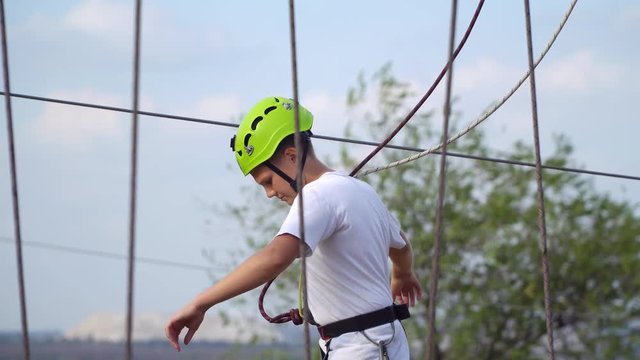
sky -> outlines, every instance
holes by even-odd
[[[131,115],[13,98],[13,106],[29,327],[33,330],[67,330],[94,313],[125,312],[126,260],[68,253],[27,245],[35,242],[121,254],[127,253]],[[292,96],[287,1],[228,2],[155,0],[143,2],[140,93],[142,110],[233,122],[255,102],[269,95]],[[597,1],[580,1],[559,38],[536,72],[542,155],[550,154],[553,134],[565,134],[575,147],[574,158],[579,166],[593,170],[640,176],[637,136],[640,126],[636,104],[640,96],[640,47],[636,39],[640,31],[640,3],[631,0]],[[243,247],[242,230],[224,211],[224,204],[245,201],[244,190],[253,183],[236,169],[228,145],[234,129],[142,116],[140,122],[136,251],[138,256],[210,267],[215,276],[222,275],[229,252]],[[300,101],[315,114],[314,133],[341,137],[347,123],[345,95],[361,71],[369,75],[391,60],[396,77],[409,82],[417,94],[409,102],[416,102],[445,64],[451,5],[447,2],[400,1],[332,2],[298,1],[296,12]],[[8,37],[11,90],[17,93],[131,108],[134,1],[102,0],[17,1],[5,1]],[[516,1],[488,1],[468,42],[454,66],[453,91],[465,125],[503,96],[528,69],[523,4]],[[143,263],[136,264],[135,312],[172,314],[212,281],[207,271]],[[0,331],[20,330],[19,306],[6,126],[4,110],[0,116]],[[516,140],[532,143],[528,83],[494,115],[481,125],[493,149],[507,149]],[[532,2],[532,29],[536,56],[549,40],[571,2],[563,1]],[[594,177],[597,187],[617,198],[640,203],[640,186],[637,181]],[[459,2],[457,33],[459,38],[475,10],[476,2]],[[424,111],[435,110],[439,118],[445,92],[442,85],[425,105]],[[317,146],[323,157],[336,153],[339,145],[323,142]],[[208,261],[202,250],[214,251],[217,261]],[[367,149],[353,145],[352,152],[363,155]]]

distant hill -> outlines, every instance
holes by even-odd
[[[302,328],[289,324],[270,324],[261,319],[242,316],[226,319],[219,316],[208,316],[201,326],[191,344],[178,353],[170,347],[165,338],[164,327],[169,317],[152,313],[137,314],[134,320],[134,356],[136,360],[149,360],[188,359],[192,360],[227,359],[237,360],[248,359],[299,359],[304,357]],[[97,313],[91,315],[67,331],[30,332],[31,358],[41,360],[111,360],[124,358],[125,344],[125,315],[114,313]],[[22,337],[19,331],[13,332],[0,332],[0,360],[22,360]]]
[[[237,360],[244,359],[298,359],[303,358],[303,348],[299,346],[282,344],[262,345],[204,342],[194,343],[184,348],[181,353],[177,353],[165,341],[134,342],[134,359],[139,360],[159,360],[188,359],[192,360],[231,359]],[[31,358],[42,360],[111,360],[124,358],[125,348],[124,343],[112,342],[77,341],[59,340],[40,340],[31,342]],[[19,333],[14,335],[11,341],[6,341],[9,335],[0,335],[0,360],[23,360],[21,337]]]
[[[226,319],[216,315],[206,317],[193,340],[200,341],[233,343],[237,342],[246,342],[258,340],[263,343],[280,342],[289,342],[292,338],[286,332],[287,326],[272,325],[263,320],[246,316],[236,316],[232,318]],[[64,340],[98,341],[103,342],[120,342],[125,341],[125,314],[113,313],[94,313],[64,333]],[[136,314],[134,319],[133,334],[134,341],[165,340],[164,327],[169,320],[168,316],[152,313]]]

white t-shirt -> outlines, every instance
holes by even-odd
[[[388,261],[389,247],[402,248],[406,245],[400,234],[400,224],[387,209],[371,186],[366,183],[339,172],[328,172],[303,188],[304,205],[305,241],[308,247],[307,258],[307,287],[309,308],[316,322],[323,325],[380,309],[391,305],[393,301],[389,283],[390,278]],[[299,198],[296,198],[277,235],[287,233],[300,238],[299,214]]]

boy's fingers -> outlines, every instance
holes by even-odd
[[[170,344],[176,351],[180,351],[180,347],[177,338],[172,338],[174,337],[170,338],[169,339]]]
[[[178,340],[178,332],[172,327],[172,323],[165,328],[165,334],[171,345],[176,351],[180,351],[180,348]]]
[[[416,296],[417,296],[417,300],[423,300],[423,294],[422,289],[419,283],[417,283],[414,290],[415,290]]]
[[[195,332],[197,328],[190,328],[185,336],[184,340],[184,344],[187,345],[188,345],[192,338],[195,333]]]

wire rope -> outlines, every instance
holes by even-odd
[[[455,31],[457,19],[457,0],[451,0],[451,13],[449,34],[448,59],[447,65],[448,69],[446,83],[443,124],[442,127],[442,140],[443,144],[439,168],[439,180],[436,206],[435,227],[435,238],[432,255],[431,274],[429,291],[427,345],[428,349],[427,360],[434,360],[437,358],[436,353],[436,314],[438,286],[440,271],[440,251],[443,234],[443,214],[446,185],[447,141],[448,137],[451,108],[451,97],[454,62],[454,53]]]
[[[549,270],[546,223],[544,192],[544,187],[542,177],[541,158],[539,134],[539,124],[537,104],[537,96],[534,59],[532,40],[531,17],[529,0],[524,1],[527,49],[528,57],[530,88],[530,92],[535,158],[535,176],[537,187],[537,200],[538,213],[537,220],[539,232],[539,243],[542,259],[543,285],[547,344],[548,358],[554,360],[555,356],[553,337],[552,316],[549,283]]]
[[[294,0],[288,0],[291,62],[292,85],[293,93],[295,132],[294,137],[296,152],[296,176],[297,198],[299,209],[300,240],[299,245],[299,253],[301,264],[300,282],[302,306],[303,324],[305,355],[305,360],[311,360],[311,351],[309,326],[310,312],[308,306],[306,268],[306,248],[304,218],[304,204],[303,197],[304,177],[303,173],[304,163],[302,136],[300,128],[299,103],[297,61],[296,37],[295,14]],[[267,286],[264,290],[266,293]]]
[[[447,141],[448,144],[452,143],[468,133],[484,121],[503,105],[520,87],[529,76],[530,72],[528,70],[525,74],[509,92],[497,103],[488,111],[483,114],[464,129]],[[385,170],[405,164],[418,159],[434,152],[442,147],[444,143],[441,143],[418,154],[413,155],[401,160],[395,161],[383,166],[377,167],[364,171],[356,176],[359,177]],[[563,18],[559,26],[553,35],[551,39],[535,63],[534,68],[538,65],[546,55],[552,46],[565,25],[575,6],[578,0],[573,0]]]
[[[50,251],[54,251],[78,255],[118,260],[127,260],[128,258],[126,254],[105,251],[71,246],[61,245],[47,242],[33,241],[28,241],[22,240],[23,247],[34,248]],[[216,267],[201,265],[197,265],[150,257],[146,257],[136,256],[135,262],[159,266],[172,267],[188,270],[201,271],[212,271],[214,270],[225,271],[229,269],[222,266]],[[568,316],[578,316],[582,319],[598,320],[617,319],[614,315],[609,316],[595,311],[564,311],[559,309],[554,312],[554,322],[557,317],[561,318],[566,314]],[[507,311],[515,310],[532,311],[539,309],[539,307],[516,304],[501,303],[500,306]],[[15,245],[15,241],[12,237],[0,236],[0,243],[7,245]],[[544,316],[544,309],[542,309],[542,316]]]
[[[30,241],[26,241],[22,240],[23,246],[80,255],[121,260],[128,260],[128,255],[118,253],[72,246],[62,245],[48,242]],[[162,266],[166,266],[192,270],[204,271],[219,270],[223,270],[223,267],[214,267],[202,265],[198,265],[157,258],[136,256],[134,259],[136,262]],[[0,236],[0,242],[7,243],[15,243],[14,239]]]
[[[16,251],[16,256],[20,310],[23,351],[23,359],[30,360],[30,347],[27,312],[23,257],[22,248],[22,242],[18,186],[16,157],[12,105],[10,96],[4,95],[7,125],[7,133],[9,149],[9,154],[11,178],[11,186],[14,228]],[[2,42],[3,75],[4,79],[4,94],[10,94],[10,77],[7,34],[4,1],[0,0],[0,22]]]
[[[395,137],[396,134],[406,125],[434,91],[442,79],[449,68],[450,62],[447,62],[434,82],[425,94],[406,116],[386,138],[351,171],[350,176],[356,176],[359,170]],[[464,35],[454,53],[454,59],[459,54],[467,40],[476,22],[484,3],[484,0],[480,0],[478,4],[475,12],[470,22]]]
[[[10,93],[10,96],[16,98],[90,108],[127,113],[133,113],[130,109],[90,103],[80,102],[23,94]],[[572,168],[560,166],[546,165],[542,164],[542,168],[550,170],[562,171],[567,172],[640,181],[640,176],[610,172],[585,169]],[[207,124],[210,125],[237,128],[238,124],[227,122],[204,119],[171,114],[143,111],[139,111],[138,114],[152,117]],[[534,163],[516,160],[457,153],[455,152],[448,152],[448,156],[456,157],[481,161],[486,161],[507,164],[518,166],[535,167]],[[371,141],[324,135],[314,133],[313,138],[330,141],[369,146],[379,146],[381,143]],[[432,154],[440,154],[438,149],[440,145],[427,149],[423,148],[389,144],[383,147],[390,149],[401,150],[422,153],[426,156]],[[469,132],[475,125],[468,125],[469,129],[463,130],[455,137],[449,140],[449,143]],[[359,177],[383,170],[385,170],[377,167],[374,171],[368,171],[357,175]],[[475,122],[481,122],[485,119],[479,119]],[[0,91],[0,95],[5,95],[5,92]],[[523,83],[527,78],[522,78]],[[577,0],[573,1],[574,6]]]
[[[130,192],[129,207],[129,236],[128,257],[127,280],[127,302],[126,325],[126,347],[125,360],[131,360],[133,355],[132,339],[134,310],[133,297],[134,299],[135,252],[136,218],[137,178],[138,142],[138,132],[139,128],[138,119],[139,93],[140,57],[140,48],[142,0],[136,0],[135,7],[134,34],[133,67],[132,101],[131,162]]]

